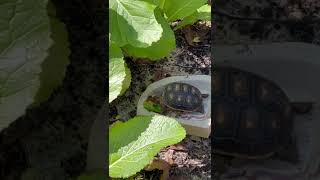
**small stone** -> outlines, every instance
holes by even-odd
[[[200,137],[196,136],[190,136],[190,139],[194,141],[199,141],[199,143],[202,139]]]

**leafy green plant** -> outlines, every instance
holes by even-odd
[[[138,116],[126,122],[118,122],[112,125],[112,126],[109,130],[109,176],[117,178],[122,178],[131,176],[142,169],[152,161],[154,157],[163,147],[180,142],[186,135],[186,133],[182,126],[175,120],[171,118],[160,115],[156,115],[152,116]]]
[[[68,63],[68,58],[69,52],[68,48],[67,33],[63,24],[56,19],[54,8],[51,3],[48,7],[48,0],[24,0],[18,1],[2,0],[0,4],[0,10],[1,14],[0,19],[0,121],[0,130],[4,129],[12,122],[25,113],[25,110],[31,105],[36,105],[48,98],[56,86],[60,84],[64,76],[66,67]]]

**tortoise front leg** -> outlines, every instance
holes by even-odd
[[[312,110],[314,103],[312,102],[293,102],[291,103],[292,109],[295,113],[302,114],[308,113]]]
[[[203,98],[205,98],[209,97],[209,94],[201,94],[202,99]]]
[[[198,113],[204,114],[205,113],[203,104],[194,112],[200,112]]]
[[[166,115],[168,112],[168,107],[164,105],[163,99],[162,96],[159,100],[160,104],[161,107],[163,111],[162,110],[162,115]]]
[[[169,112],[170,112],[169,108],[162,104],[161,105],[163,112],[162,114],[165,115]]]

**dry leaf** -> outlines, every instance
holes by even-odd
[[[174,150],[170,149],[166,152],[165,151],[164,160],[170,164],[171,166],[174,162],[173,161],[173,154]]]
[[[169,163],[161,159],[157,158],[155,158],[150,165],[149,165],[144,169],[147,171],[151,171],[156,169],[164,171],[163,172],[161,176],[160,175],[160,180],[168,180],[169,178],[169,173],[170,167],[171,167]]]
[[[175,145],[172,145],[168,148],[173,150],[176,151],[187,151],[187,149],[183,146],[179,144]]]

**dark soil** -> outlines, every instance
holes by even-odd
[[[65,1],[61,0],[54,0],[58,17],[66,26],[69,34],[69,38],[71,54],[69,58],[70,62],[63,83],[54,92],[48,100],[36,107],[28,109],[25,115],[14,122],[0,134],[0,179],[5,180],[13,180],[20,179],[22,174],[32,174],[35,178],[31,179],[58,180],[64,180],[76,177],[83,172],[86,164],[86,156],[87,140],[90,127],[99,109],[105,101],[107,94],[107,55],[106,41],[107,27],[107,20],[105,12],[98,13],[97,7],[106,7],[105,3],[98,5],[90,1],[72,0]]]
[[[215,25],[214,40],[216,44],[225,44],[250,43],[273,42],[296,41],[319,44],[320,35],[319,31],[320,25],[320,20],[319,16],[320,8],[320,2],[316,0],[273,0],[269,1],[265,0],[260,1],[248,0],[228,0],[226,1],[214,1],[214,16]]]

